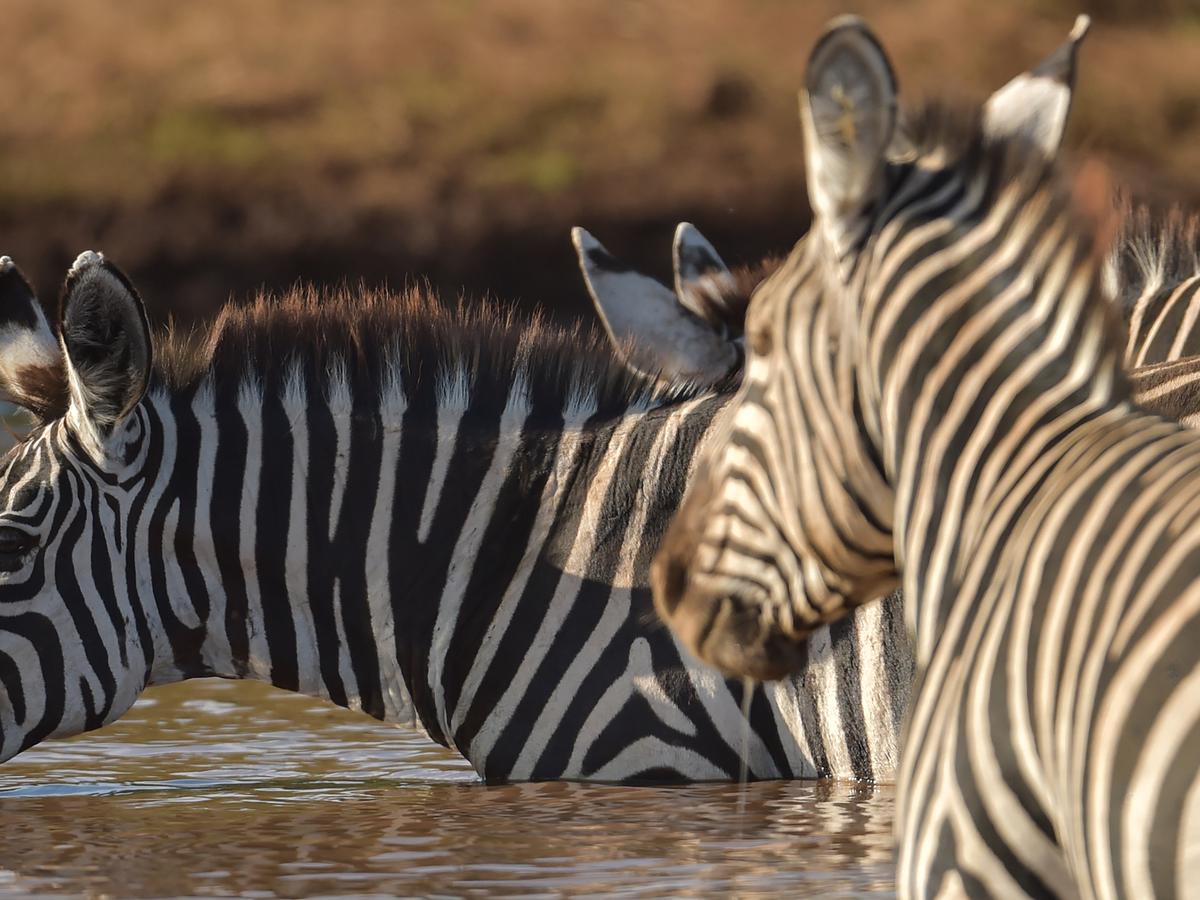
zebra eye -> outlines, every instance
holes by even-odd
[[[37,537],[14,527],[0,527],[0,571],[13,571],[20,567],[23,561],[23,557],[37,546]]]

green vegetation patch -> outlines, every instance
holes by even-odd
[[[162,163],[214,167],[248,168],[262,162],[269,155],[269,146],[261,128],[233,121],[223,116],[217,110],[201,108],[177,108],[167,110],[155,120],[148,134],[149,151],[153,158]]]

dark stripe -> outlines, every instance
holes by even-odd
[[[302,486],[306,493],[307,521],[306,525],[308,593],[317,645],[317,653],[320,675],[332,703],[344,707],[348,705],[347,692],[340,675],[339,664],[340,647],[333,593],[334,580],[338,573],[339,562],[335,560],[330,543],[331,489],[339,462],[337,452],[337,433],[332,413],[327,402],[323,399],[320,386],[310,384],[310,400],[305,411],[308,433],[307,483]]]
[[[147,487],[154,483],[163,454],[163,436],[160,428],[153,427],[147,406],[143,405],[133,413],[133,420],[137,427],[137,435],[127,448],[131,459],[145,448],[145,461],[142,468],[120,484],[120,489],[129,500],[126,520],[119,516],[115,519],[117,532],[126,529],[132,535],[143,516],[148,496]],[[147,604],[139,594],[138,559],[136,553],[126,552],[125,556],[126,586],[129,602],[142,651],[143,685],[149,678],[154,662],[155,649],[147,614]],[[123,617],[119,612],[113,587],[109,585],[105,592],[106,602],[123,647],[125,642]],[[112,564],[110,555],[101,559],[94,558],[92,571],[101,570],[107,572]],[[98,535],[94,549],[109,552],[102,535]],[[121,657],[124,664],[124,649]],[[98,524],[98,517],[93,521]]]
[[[829,625],[829,630],[836,675],[834,691],[854,777],[861,781],[869,781],[873,776],[873,761],[867,737],[862,705],[862,688],[855,634],[859,626],[858,617],[849,616]]]
[[[247,456],[247,431],[236,406],[236,386],[229,386],[217,394],[215,405],[218,440],[214,463],[214,473],[210,511],[210,522],[216,560],[226,602],[224,628],[228,639],[235,674],[239,677],[247,677],[249,656],[248,605],[244,572],[240,556],[241,521],[240,516]]]
[[[201,652],[206,630],[204,617],[198,627],[187,627],[176,617],[173,601],[183,603],[184,598],[174,597],[168,585],[166,566],[167,556],[163,540],[168,516],[173,504],[178,506],[177,530],[172,547],[179,568],[189,588],[200,580],[193,551],[194,537],[190,529],[190,521],[194,515],[198,462],[198,448],[195,436],[186,445],[177,431],[175,458],[170,463],[171,475],[164,491],[149,514],[147,529],[147,562],[150,572],[152,597],[161,623],[171,646],[172,660],[184,676],[206,674]],[[191,486],[191,503],[186,502],[175,492],[179,489],[187,490],[186,484]],[[154,431],[159,432],[162,427],[159,417],[148,408]],[[134,522],[129,522],[131,534],[137,526]],[[177,415],[172,420],[181,421]]]
[[[360,399],[365,392],[357,392],[355,398],[349,433],[350,444],[346,456],[346,483],[331,552],[338,565],[339,595],[342,609],[341,624],[363,711],[378,719],[384,719],[385,711],[375,631],[369,602],[366,571],[368,547],[375,503],[379,490],[382,459],[383,424],[375,400]]]
[[[290,423],[281,399],[281,379],[276,378],[268,382],[264,391],[261,412],[261,453],[258,504],[256,509],[254,558],[264,625],[264,634],[270,655],[272,685],[291,691],[298,691],[300,682],[295,615],[287,583],[287,553],[293,485],[294,442]]]
[[[109,575],[110,555],[100,517],[97,493],[93,489],[90,493],[90,516],[76,514],[54,533],[60,536],[53,580],[54,586],[79,635],[80,645],[88,665],[94,670],[107,703],[111,703],[116,687],[116,679],[111,666],[107,648],[104,644],[93,617],[95,612],[88,600],[95,601],[84,594],[77,580],[73,550],[80,542],[90,518],[92,567],[95,571],[97,556],[104,562],[101,570],[93,574],[97,576],[97,590],[102,596],[102,603],[109,616],[113,616],[115,599],[111,589],[105,590],[104,579]],[[88,493],[81,484],[72,484],[73,490],[81,507],[86,507]],[[89,729],[100,726],[101,719],[95,717],[84,726]],[[120,664],[124,669],[128,662],[122,645]],[[64,672],[57,676],[65,689],[66,676]],[[69,494],[64,499],[66,505],[74,505]],[[71,482],[78,477],[72,473]]]
[[[1187,811],[1187,804],[1192,797],[1197,775],[1197,762],[1200,758],[1200,722],[1193,722],[1190,728],[1178,736],[1176,749],[1168,765],[1151,821],[1145,831],[1136,835],[1122,835],[1114,844],[1118,849],[1131,840],[1149,840],[1151,845],[1149,865],[1155,897],[1173,897],[1181,895],[1176,879],[1179,850],[1177,843],[1179,836],[1184,834],[1184,818]],[[1189,661],[1194,664],[1195,635],[1188,637],[1188,646],[1193,650]],[[1177,646],[1173,650],[1172,658],[1178,659]],[[1171,836],[1169,841],[1154,838],[1160,836]],[[1179,675],[1168,667],[1168,675]]]
[[[176,432],[176,449],[175,460],[162,504],[165,509],[175,502],[178,511],[175,537],[172,547],[186,591],[186,602],[190,604],[199,623],[195,628],[186,627],[173,615],[172,598],[156,593],[158,608],[165,625],[177,668],[187,677],[212,674],[203,658],[202,649],[207,632],[211,602],[195,553],[198,506],[198,479],[201,429],[191,405],[194,399],[194,390],[172,396],[171,410]],[[173,598],[179,602],[185,602],[185,598]]]

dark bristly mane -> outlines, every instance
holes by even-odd
[[[185,393],[207,381],[220,396],[250,383],[275,391],[298,372],[307,387],[326,388],[335,377],[351,388],[356,403],[369,403],[390,385],[399,384],[408,395],[430,384],[463,388],[472,399],[504,404],[514,383],[521,380],[530,400],[541,400],[559,411],[575,400],[602,416],[694,397],[700,389],[687,385],[665,387],[626,368],[604,336],[583,324],[567,328],[492,301],[444,303],[427,289],[409,288],[401,292],[346,287],[330,290],[305,285],[280,294],[260,294],[249,304],[228,303],[210,325],[185,330],[169,326],[156,333],[152,387]],[[65,367],[59,366],[38,372],[46,403],[34,413],[43,423],[64,416],[68,397]]]
[[[327,290],[306,286],[278,295],[259,295],[251,304],[228,304],[209,327],[195,333],[169,329],[156,340],[156,383],[174,391],[185,391],[210,378],[217,393],[252,380],[271,389],[298,369],[307,384],[325,384],[336,374],[345,377],[356,396],[376,396],[387,384],[398,381],[407,393],[418,389],[429,379],[457,379],[473,395],[482,390],[502,402],[514,380],[523,379],[531,397],[594,397],[597,411],[614,411],[679,397],[656,389],[653,381],[629,372],[597,329],[558,326],[537,315],[527,316],[491,301],[445,303],[427,290],[412,288],[397,292],[362,287]]]
[[[727,337],[736,338],[744,334],[744,325],[750,300],[758,286],[780,268],[784,261],[784,257],[768,256],[757,263],[737,266],[730,270],[726,278],[702,278],[702,289],[695,291],[694,299],[703,305],[705,319],[715,326],[723,327]]]

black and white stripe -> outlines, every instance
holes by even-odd
[[[895,79],[886,55],[865,25],[854,19],[836,22],[813,50],[802,103],[808,182],[817,217],[812,236],[755,297],[748,321],[745,383],[663,546],[654,574],[657,606],[690,646],[728,672],[776,675],[801,664],[808,633],[902,583],[919,671],[898,780],[899,889],[903,896],[1176,896],[1191,890],[1200,866],[1200,441],[1195,432],[1138,408],[1123,368],[1124,333],[1100,289],[1095,229],[1081,224],[1065,179],[1027,142],[982,137],[977,119],[931,110],[911,164],[890,162],[886,152],[895,121]]]

